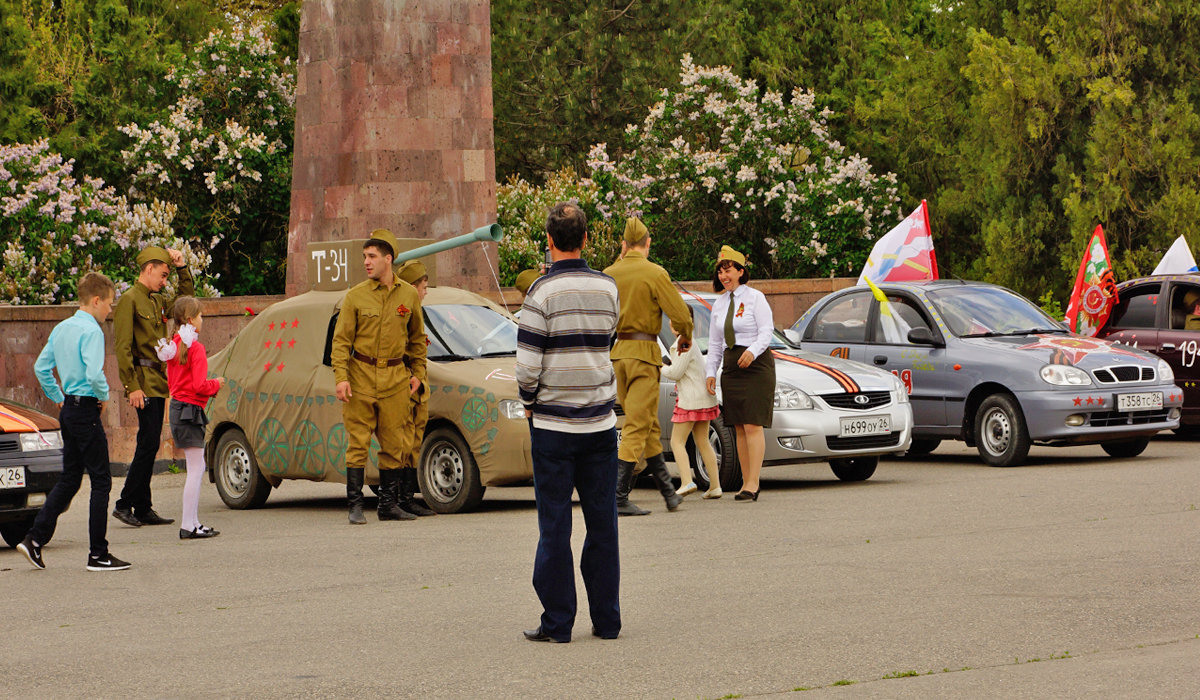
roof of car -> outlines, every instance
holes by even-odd
[[[1118,288],[1123,288],[1130,285],[1151,281],[1181,281],[1195,283],[1200,282],[1200,271],[1193,273],[1164,274],[1160,275],[1149,275],[1131,279],[1118,283]]]

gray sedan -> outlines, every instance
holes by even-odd
[[[806,349],[871,364],[894,372],[909,390],[914,418],[914,436],[909,454],[927,454],[943,439],[958,439],[976,447],[983,461],[994,466],[1014,466],[1024,463],[1031,445],[1099,444],[1111,456],[1130,457],[1141,453],[1156,432],[1178,427],[1184,397],[1168,364],[1151,354],[1116,343],[1073,334],[1026,299],[1003,287],[977,282],[939,280],[935,282],[880,284],[888,302],[882,305],[867,286],[836,291],[815,303],[786,333]]]

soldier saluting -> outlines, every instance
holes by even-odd
[[[624,229],[622,258],[603,271],[616,281],[619,295],[620,309],[615,342],[611,355],[617,382],[617,397],[626,414],[618,451],[617,511],[619,515],[644,515],[650,512],[629,502],[634,469],[639,459],[646,459],[646,468],[657,484],[669,510],[675,510],[683,499],[676,493],[664,463],[658,417],[658,405],[661,356],[657,340],[663,312],[667,314],[673,329],[679,337],[679,352],[686,352],[691,345],[693,322],[689,309],[672,285],[669,274],[660,266],[649,261],[650,236],[647,228],[639,218],[629,218]]]
[[[181,296],[194,295],[193,279],[179,250],[151,246],[142,250],[135,258],[140,274],[133,287],[121,295],[113,314],[114,348],[121,382],[130,405],[137,410],[138,426],[135,450],[121,494],[114,507],[113,517],[130,526],[170,524],[175,520],[160,516],[153,510],[150,483],[154,463],[160,446],[168,384],[163,364],[156,356],[156,342],[167,335],[167,319],[174,306],[175,297],[168,297],[162,293],[173,268],[178,278],[176,293]]]
[[[409,520],[418,517],[398,506],[402,461],[416,439],[410,398],[426,383],[426,339],[418,291],[395,274],[392,263],[399,249],[394,235],[386,229],[376,229],[363,247],[363,260],[368,279],[351,288],[342,304],[332,342],[331,363],[335,374],[337,398],[343,402],[343,418],[348,438],[346,454],[347,490],[350,524],[364,524],[362,484],[372,432],[377,436],[380,448],[378,458],[380,484],[378,514],[380,520]]]

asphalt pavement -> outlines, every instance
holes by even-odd
[[[825,464],[767,468],[757,504],[688,496],[679,512],[667,513],[656,491],[638,488],[633,499],[654,514],[621,520],[623,632],[617,641],[591,637],[584,590],[572,644],[530,643],[520,630],[536,626],[540,608],[530,582],[537,532],[532,487],[492,488],[477,513],[396,522],[347,525],[342,485],[287,481],[259,511],[228,511],[206,481],[201,500],[201,520],[223,532],[213,540],[179,541],[177,526],[131,528],[109,519],[111,551],[134,564],[127,572],[87,573],[86,484],[43,553],[48,569],[35,571],[16,550],[0,549],[0,695],[7,697],[175,697],[702,698],[755,697],[940,698],[1191,698],[1200,693],[1200,536],[1200,443],[1166,437],[1135,459],[1112,460],[1098,447],[1034,448],[1027,467],[987,468],[961,443],[945,444],[926,460],[886,460],[866,483],[838,483]],[[158,512],[178,518],[184,476],[165,474],[152,479]],[[582,520],[576,509],[575,552],[582,545]]]

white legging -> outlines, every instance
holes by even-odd
[[[192,531],[201,526],[198,517],[198,509],[201,484],[206,468],[203,448],[199,447],[184,448],[187,472],[187,477],[183,493],[183,507],[181,519],[181,529]]]
[[[670,442],[675,461],[681,477],[681,487],[693,482],[692,472],[686,447],[687,438],[691,435],[698,449],[699,454],[705,465],[711,483],[710,488],[716,487],[719,483],[719,474],[715,473],[718,468],[715,452],[708,439],[709,421],[673,423],[671,438]]]

